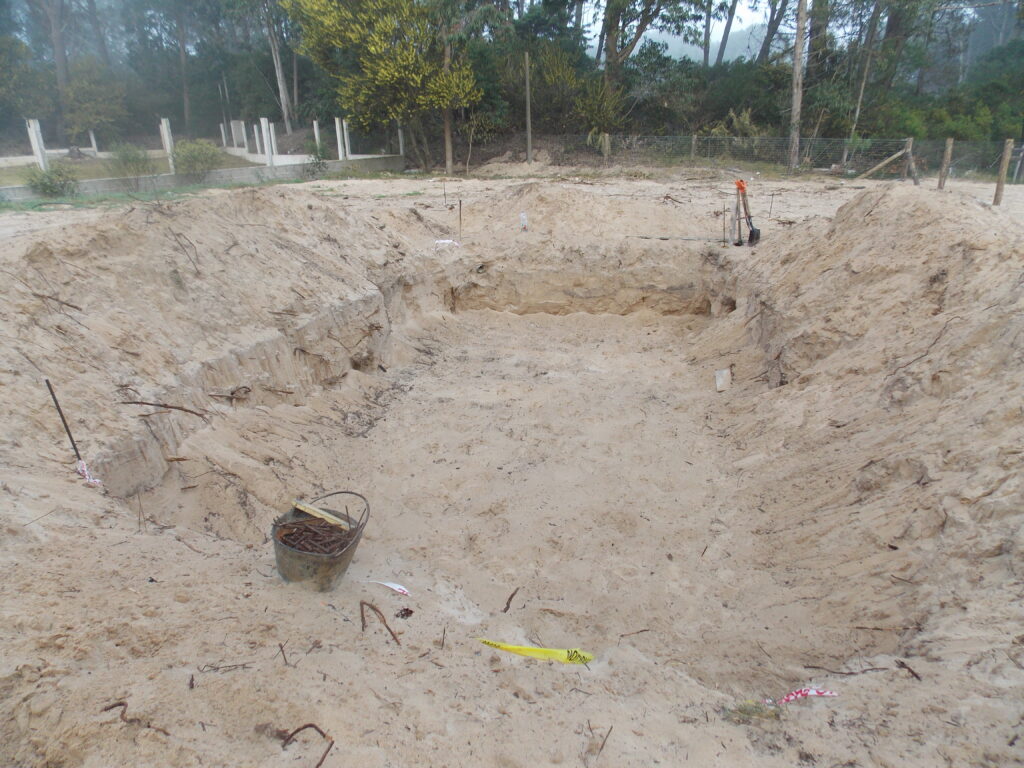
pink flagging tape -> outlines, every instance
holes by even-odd
[[[791,692],[787,694],[775,703],[779,705],[783,705],[801,699],[812,697],[835,697],[839,694],[830,690],[811,688],[803,688]]]
[[[87,484],[91,486],[101,486],[103,481],[91,475],[85,461],[83,460],[79,460],[76,465],[76,472],[85,479]]]

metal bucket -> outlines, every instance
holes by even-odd
[[[345,496],[351,497],[350,502],[355,502],[357,509],[350,509],[350,505],[340,504],[345,511],[322,507],[327,511],[344,521],[355,534],[341,551],[331,554],[324,554],[302,551],[282,542],[279,529],[283,524],[311,518],[311,516],[294,508],[275,520],[272,529],[277,569],[284,580],[288,582],[311,581],[318,591],[330,591],[350,564],[369,518],[370,506],[368,500],[360,494],[350,491],[336,491],[311,500],[311,504],[333,497]]]

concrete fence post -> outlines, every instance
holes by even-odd
[[[318,151],[318,153],[321,147],[321,139],[319,125],[318,121],[314,120],[313,122],[314,140]]]
[[[271,130],[269,119],[264,117],[260,119],[262,144],[266,160],[266,164],[269,168],[274,166],[273,149]]]
[[[227,134],[226,129],[224,123],[220,123],[220,129],[222,140],[222,144],[224,148],[228,148]]]
[[[90,141],[94,156],[98,158],[98,147],[94,131],[90,128],[89,133]]]
[[[341,118],[334,118],[336,134],[338,159],[341,160],[346,159]]]
[[[276,128],[274,122],[269,122],[270,134],[270,145],[272,154],[276,156],[280,154],[278,148],[276,133]]]
[[[255,149],[255,153],[259,155],[264,154],[260,140],[259,125],[254,123],[253,128],[253,132]]]
[[[345,154],[346,158],[351,158],[351,148],[349,131],[348,120],[342,120],[342,124]]]
[[[405,150],[404,133],[403,129],[400,124],[398,127],[398,140],[399,152],[400,156],[405,157]]]
[[[39,121],[34,119],[27,119],[26,125],[33,154],[41,170],[48,171],[48,163],[40,127]]]
[[[169,170],[172,175],[176,173],[174,161],[174,143],[169,118],[161,118],[160,125],[160,134],[163,148],[167,155]]]

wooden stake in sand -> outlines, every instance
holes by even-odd
[[[1005,140],[1003,151],[1000,162],[996,188],[992,206],[997,206],[1001,204],[1003,196],[1005,182],[1014,144],[1012,137]]]
[[[48,389],[61,420],[74,452],[77,461],[81,462],[82,458],[65,417],[54,390],[49,380],[44,379],[46,385]]]
[[[952,155],[954,140],[953,138],[946,138],[944,153],[940,169],[937,190],[943,190],[948,176]]]

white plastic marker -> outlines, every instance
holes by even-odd
[[[363,583],[373,583],[382,585],[400,594],[407,596],[411,594],[408,589],[401,585],[396,583],[390,582],[371,580],[367,580]]]
[[[455,240],[451,239],[441,239],[439,240],[435,240],[435,246],[446,246],[451,245],[457,247],[461,244]]]
[[[521,212],[520,217],[521,231],[528,231],[528,220],[526,212]]]

